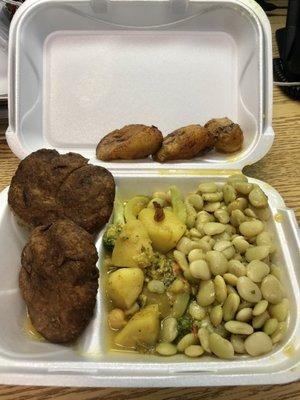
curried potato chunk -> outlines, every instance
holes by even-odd
[[[157,221],[155,218],[156,210],[149,208],[144,208],[139,214],[138,218],[143,224],[149,235],[153,245],[154,249],[163,253],[166,253],[170,250],[175,247],[180,238],[182,237],[186,230],[186,227],[184,223],[180,221],[178,217],[171,211],[163,209],[163,219]]]
[[[147,231],[141,222],[137,220],[129,220],[124,226],[115,243],[112,255],[112,265],[117,267],[140,268],[144,268],[150,264],[153,252],[150,239]]]
[[[115,343],[120,346],[128,348],[135,348],[142,345],[146,346],[153,346],[156,342],[158,338],[160,328],[159,317],[159,312],[158,305],[149,305],[138,312],[132,317],[124,328],[116,335]]]
[[[134,303],[138,297],[142,290],[144,279],[144,274],[140,268],[122,268],[110,273],[108,278],[107,289],[108,295],[113,302],[115,306],[119,307],[122,309],[129,309]]]

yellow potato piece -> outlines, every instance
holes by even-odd
[[[159,317],[159,312],[158,305],[150,305],[135,314],[129,321],[125,327],[117,334],[115,340],[115,344],[123,347],[130,348],[136,348],[137,345],[152,346],[156,343],[158,338],[160,326]]]
[[[152,242],[153,248],[159,252],[166,253],[170,250],[175,247],[180,238],[182,237],[186,230],[185,224],[181,222],[175,214],[171,211],[164,209],[164,214],[165,216],[163,220],[158,222],[154,220],[155,213],[154,209],[147,208],[142,210],[139,214],[138,219],[142,222],[148,233]]]
[[[123,309],[129,309],[134,303],[138,297],[142,290],[144,279],[144,274],[140,268],[121,268],[109,274],[108,278],[107,289],[108,294],[109,298],[113,301],[114,305]]]
[[[143,268],[150,265],[153,252],[150,239],[146,229],[140,221],[136,220],[129,220],[124,226],[115,244],[112,255],[112,265],[118,267]]]

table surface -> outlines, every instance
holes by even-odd
[[[34,400],[38,399],[77,400],[94,400],[98,399],[115,400],[121,400],[127,398],[138,400],[168,400],[181,398],[202,400],[214,398],[220,400],[256,400],[264,398],[264,400],[286,399],[291,400],[300,399],[300,382],[278,386],[202,388],[132,389],[114,389],[108,388],[92,389],[14,386],[0,386],[0,400]],[[300,103],[291,100],[282,93],[279,89],[275,87],[274,94],[274,111],[273,124],[276,135],[274,144],[270,152],[262,160],[251,166],[246,167],[244,171],[247,175],[266,181],[280,192],[284,199],[287,207],[294,209],[299,223],[300,219]],[[18,164],[18,160],[11,152],[7,145],[4,135],[6,124],[0,124],[0,190],[7,186]],[[285,17],[277,12],[270,18],[273,32],[285,24]],[[277,55],[277,48],[274,42],[274,54]]]

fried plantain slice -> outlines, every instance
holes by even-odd
[[[209,138],[208,133],[206,129],[199,125],[190,125],[178,129],[166,136],[163,141],[162,146],[158,152],[153,156],[153,159],[160,162],[164,162],[169,160],[184,159],[190,159],[194,157],[209,146]]]
[[[241,149],[242,147],[244,136],[243,138],[243,133],[239,125],[235,123],[225,116],[224,118],[212,119],[206,123],[204,127],[207,129],[212,145],[214,145],[216,150],[225,153],[230,153],[235,152]]]
[[[121,159],[127,160],[134,159],[142,159],[158,151],[161,145],[163,138],[162,133],[154,126],[148,126],[140,124],[125,125],[123,128],[114,131],[105,136],[99,143],[96,150],[96,155],[99,160],[107,161]]]

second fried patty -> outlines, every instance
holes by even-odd
[[[28,242],[23,250],[21,259],[22,267],[20,272],[19,281],[21,292],[26,304],[31,321],[36,330],[48,340],[57,343],[70,342],[77,338],[87,325],[93,315],[98,287],[98,270],[96,266],[98,255],[91,235],[70,220],[57,220],[52,225],[36,227],[31,234]]]
[[[132,124],[116,130],[106,135],[99,143],[96,150],[96,154],[98,159],[105,161],[120,159],[128,160],[133,159],[141,159],[155,153],[160,147],[163,139],[162,134],[156,126],[148,126],[140,124]]]
[[[32,153],[20,162],[16,172],[12,179],[8,195],[8,203],[13,211],[27,226],[34,227],[48,224],[59,218],[69,218],[91,233],[97,232],[108,220],[112,211],[115,192],[115,184],[114,179],[110,172],[103,167],[87,164],[88,160],[75,152],[61,155],[55,150],[42,149]]]

